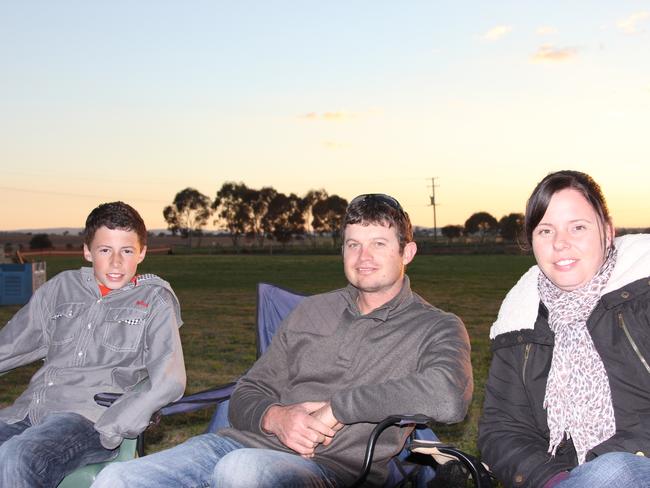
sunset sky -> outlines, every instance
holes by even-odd
[[[183,187],[194,187],[212,198],[225,181],[238,181],[255,188],[266,186],[301,195],[318,187],[351,200],[358,193],[385,192],[398,198],[417,225],[432,226],[431,177],[437,178],[438,225],[461,224],[475,211],[488,211],[498,219],[509,212],[521,212],[534,185],[549,171],[574,168],[590,173],[602,186],[617,226],[650,227],[650,1],[632,0],[607,1],[589,0],[532,2],[332,0],[182,1],[5,0],[0,2],[0,230],[82,226],[88,212],[101,202],[121,199],[141,211],[149,228],[166,228],[161,211]]]

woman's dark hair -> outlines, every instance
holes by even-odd
[[[545,214],[551,199],[556,192],[569,188],[576,190],[582,194],[597,214],[601,231],[604,249],[606,248],[607,226],[611,221],[608,208],[600,187],[589,175],[581,172],[569,170],[564,170],[549,174],[538,183],[527,202],[525,217],[525,231],[528,245],[532,248],[532,238],[533,232]]]
[[[84,244],[90,246],[96,232],[100,227],[104,226],[111,230],[116,229],[136,232],[140,246],[143,247],[147,244],[147,232],[145,224],[143,220],[137,211],[129,205],[120,201],[115,202],[103,203],[91,211],[87,218],[84,231]]]
[[[343,220],[342,229],[342,236],[345,240],[345,229],[347,225],[356,224],[360,224],[364,225],[373,224],[385,225],[396,229],[399,245],[400,253],[403,252],[405,245],[413,240],[413,232],[411,223],[408,215],[403,209],[396,199],[386,194],[365,194],[355,197],[348,206]]]

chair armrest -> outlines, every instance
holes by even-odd
[[[393,425],[405,426],[406,425],[425,425],[434,420],[424,415],[394,415],[388,417],[376,425],[369,437],[363,463],[360,474],[350,488],[362,486],[366,477],[370,470],[377,440],[384,430]],[[468,471],[474,481],[475,488],[488,488],[492,487],[491,474],[479,460],[451,445],[437,441],[416,441],[414,443],[436,448],[438,452],[456,459],[460,461]]]
[[[187,413],[209,407],[229,399],[236,385],[235,381],[230,383],[182,397],[182,398],[163,407],[160,411],[163,416],[181,413]]]
[[[182,397],[182,398],[163,407],[159,411],[161,415],[170,415],[178,413],[187,413],[202,409],[221,402],[230,398],[236,384],[234,381],[230,383]],[[105,392],[94,395],[95,402],[102,406],[109,407],[123,394],[119,393]]]
[[[351,488],[361,486],[364,482],[370,470],[377,440],[383,431],[393,425],[405,426],[411,424],[425,424],[433,420],[423,415],[392,415],[377,424],[371,433],[367,443],[363,464],[359,476],[351,486]]]
[[[97,404],[106,407],[110,407],[118,398],[123,395],[120,393],[105,392],[99,393],[94,395],[94,399]]]

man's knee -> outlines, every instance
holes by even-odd
[[[254,477],[254,473],[258,470],[262,468],[256,455],[259,449],[252,449],[246,448],[232,451],[227,454],[220,459],[215,466],[213,474],[213,486],[230,488],[255,486]]]

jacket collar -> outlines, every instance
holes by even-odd
[[[494,340],[499,334],[520,330],[533,329],[536,321],[540,299],[537,286],[540,270],[536,264],[528,270],[508,293],[503,301],[496,320],[490,330],[490,338]],[[650,276],[650,234],[635,234],[615,238],[615,245],[618,251],[617,262],[607,285],[601,292],[601,296],[625,286],[636,281]]]

